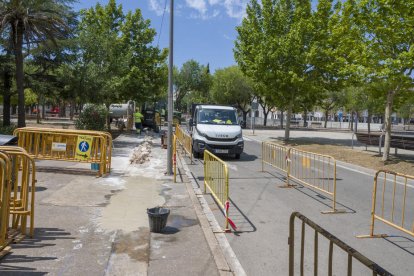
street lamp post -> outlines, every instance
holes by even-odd
[[[172,162],[172,154],[173,147],[172,143],[173,127],[172,125],[173,121],[173,26],[174,20],[173,22],[174,13],[173,15],[174,7],[174,0],[170,0],[170,30],[169,53],[169,64],[168,85],[169,89],[168,94],[168,142],[167,165],[167,175],[173,175]]]

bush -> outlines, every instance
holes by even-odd
[[[105,128],[107,115],[108,114],[107,109],[103,106],[90,104],[85,106],[80,114],[78,119],[75,121],[75,125],[76,129],[93,130],[101,131],[106,129]]]
[[[9,126],[3,126],[3,122],[0,121],[0,134],[9,135],[13,135],[13,132],[16,128],[16,126],[12,124]]]

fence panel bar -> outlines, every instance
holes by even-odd
[[[289,275],[291,276],[295,275],[294,256],[295,258],[295,220],[296,218],[300,220],[315,231],[314,242],[314,266],[313,271],[316,276],[318,272],[317,251],[318,253],[318,235],[321,235],[329,241],[329,260],[328,275],[332,275],[334,269],[332,260],[333,258],[333,245],[345,252],[348,256],[347,261],[347,275],[352,275],[352,258],[357,260],[368,269],[372,271],[373,275],[391,276],[392,274],[351,247],[308,218],[300,213],[298,212],[293,212],[290,217],[289,230],[289,236],[288,240],[289,246]],[[304,233],[303,229],[301,232]]]
[[[412,194],[410,198],[407,193],[408,181],[414,181],[414,176],[407,175],[385,170],[380,170],[375,173],[372,197],[371,223],[369,235],[359,235],[358,238],[365,238],[386,237],[386,234],[374,234],[375,220],[378,220],[396,229],[412,236],[414,236],[414,228],[409,228],[405,227],[405,222],[407,214],[406,209],[406,200],[413,201]],[[392,175],[395,177],[388,181],[392,181],[392,194],[388,196],[391,198],[391,210],[386,210],[392,214],[387,218],[385,214],[385,199],[387,192],[385,188],[388,180],[387,175]],[[398,183],[404,186],[402,194],[396,194],[397,177],[404,179],[404,181]],[[376,209],[377,205],[376,201],[378,192],[383,193],[380,195],[381,199],[380,203],[381,205],[380,214],[377,214]],[[378,188],[378,184],[380,176],[384,178],[383,185],[383,189],[379,191]],[[402,209],[397,213],[395,209],[395,204],[402,201]],[[402,216],[401,223],[395,222],[394,218],[397,214]],[[414,214],[408,213],[412,215],[409,219],[414,222]]]

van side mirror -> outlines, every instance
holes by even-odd
[[[189,125],[190,127],[195,126],[193,119],[191,118],[189,121]]]

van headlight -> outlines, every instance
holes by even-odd
[[[203,137],[207,137],[207,135],[205,133],[201,132],[198,130],[197,129],[198,134]]]
[[[240,132],[240,133],[236,135],[236,138],[243,138],[242,132]]]

